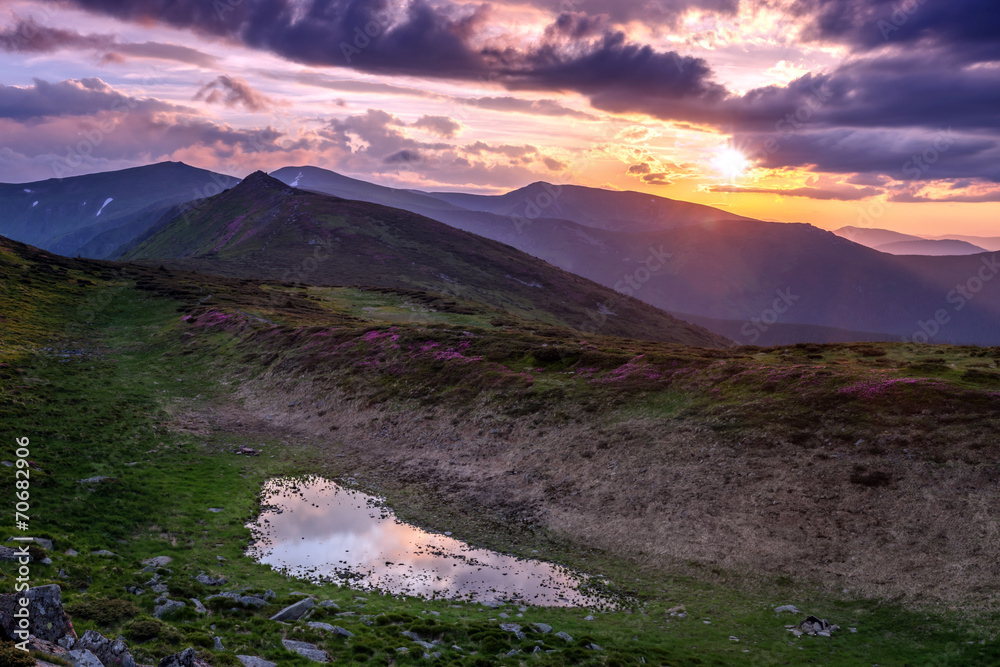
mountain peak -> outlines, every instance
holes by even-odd
[[[269,175],[263,171],[258,170],[245,177],[234,189],[243,192],[255,191],[253,192],[267,191],[282,192],[291,190],[286,184]]]

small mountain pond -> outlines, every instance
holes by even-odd
[[[398,520],[380,499],[320,477],[304,479],[274,478],[265,484],[262,494],[262,511],[250,525],[254,538],[247,555],[286,574],[318,582],[333,582],[361,589],[376,589],[390,594],[488,602],[497,600],[543,606],[608,606],[609,599],[582,591],[589,578],[551,563],[520,558],[474,547],[445,534],[430,533]]]

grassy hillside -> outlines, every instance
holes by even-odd
[[[728,344],[727,340],[648,305],[561,270],[503,244],[487,240],[406,211],[292,189],[258,171],[236,187],[201,204],[195,212],[165,222],[122,257],[128,260],[165,261],[167,266],[183,267],[239,278],[261,277],[279,281],[327,285],[369,285],[445,293],[552,325],[648,339],[717,347]]]
[[[236,665],[235,653],[259,655],[283,665],[311,664],[281,648],[282,637],[316,642],[339,664],[427,664],[402,630],[445,641],[441,664],[635,665],[995,665],[999,659],[997,590],[996,459],[997,349],[955,347],[846,345],[715,350],[588,336],[511,317],[498,326],[490,309],[436,295],[404,290],[290,286],[129,265],[67,260],[5,240],[0,251],[0,420],[9,434],[32,441],[32,533],[53,539],[52,565],[32,564],[33,584],[59,583],[77,629],[124,635],[138,661],[148,663],[192,645],[213,665]],[[608,611],[531,608],[517,622],[545,622],[572,635],[572,643],[532,633],[522,641],[499,630],[499,611],[515,617],[519,610],[377,595],[290,579],[243,557],[261,486],[269,477],[319,472],[383,496],[405,520],[482,545],[603,575],[623,607]],[[347,628],[355,638],[333,638],[298,622],[282,625],[266,619],[303,593],[331,600],[355,615],[313,617]],[[213,592],[192,578],[200,572],[229,578],[222,590],[276,591],[277,598],[259,610],[211,604],[208,617],[194,613],[189,600]],[[188,602],[186,609],[155,623],[142,559],[163,554],[175,560],[159,572],[170,598]],[[793,638],[784,626],[811,612],[843,627],[830,638]],[[13,589],[14,566],[0,562],[0,591]],[[241,444],[264,449],[267,455],[249,458],[231,454]],[[538,640],[550,654],[505,656],[511,649],[530,651]],[[781,604],[796,604],[802,616],[774,614]],[[0,486],[11,489],[12,468],[0,467]],[[78,481],[98,474],[109,479],[91,488]],[[148,589],[137,597],[124,589],[135,585]]]

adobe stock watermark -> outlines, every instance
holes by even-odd
[[[25,437],[15,439],[16,446],[15,453],[15,485],[14,524],[19,531],[24,532],[29,531],[30,511],[30,449],[30,439]],[[16,648],[27,652],[31,621],[30,615],[29,598],[22,596],[17,599],[17,604],[13,616],[16,620],[13,633],[20,641],[15,644]],[[15,592],[24,593],[30,588],[30,557],[27,542],[33,541],[32,537],[14,536],[15,541],[22,542],[15,551],[18,565],[17,576],[15,580]]]
[[[748,341],[749,346],[756,344],[762,334],[767,332],[771,326],[777,323],[782,315],[789,311],[801,297],[793,295],[790,287],[783,290],[775,289],[775,298],[770,307],[763,310],[758,317],[753,317],[742,325],[740,332]]]
[[[662,244],[658,247],[649,246],[648,250],[649,254],[636,269],[624,275],[621,280],[617,281],[613,288],[619,294],[607,304],[599,304],[596,309],[588,308],[587,315],[591,321],[577,328],[585,333],[594,334],[607,323],[609,317],[618,315],[613,311],[625,298],[634,296],[652,277],[656,273],[664,269],[673,253],[665,252]]]
[[[941,332],[942,328],[951,322],[952,314],[962,311],[975,297],[1000,271],[1000,261],[996,253],[982,257],[981,265],[976,272],[963,283],[959,284],[945,296],[945,301],[951,308],[942,307],[936,310],[932,316],[926,320],[918,320],[917,329],[911,336],[901,339],[907,343],[930,343]]]
[[[914,180],[918,179],[928,172],[938,161],[957,141],[952,127],[946,129],[939,129],[937,135],[930,145],[921,152],[912,154],[910,158],[903,162],[900,168],[902,180]],[[866,205],[857,209],[857,227],[872,227],[876,220],[884,216],[893,203],[891,201],[873,200]]]
[[[91,128],[80,132],[83,138],[73,145],[67,145],[65,156],[52,161],[51,165],[55,178],[63,178],[83,166],[85,160],[93,155],[94,151],[119,127],[124,123],[132,112],[138,105],[139,101],[134,96],[128,95],[115,100],[108,110],[111,114],[98,122]],[[159,81],[160,72],[154,68],[147,68],[142,84],[144,88],[154,85]]]
[[[881,34],[884,41],[888,41],[893,33],[901,29],[902,26],[906,24],[910,17],[916,13],[922,5],[926,4],[927,0],[903,0],[894,10],[887,19],[881,19],[877,22],[877,26]]]
[[[358,25],[354,26],[353,42],[341,41],[339,47],[347,64],[351,64],[354,57],[360,54],[372,44],[373,40],[383,33],[390,23],[390,15],[386,12],[378,12],[362,27]]]

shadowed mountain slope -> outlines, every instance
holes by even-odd
[[[202,202],[184,214],[169,215],[120,258],[126,260],[172,260],[169,264],[233,277],[265,279],[323,285],[358,284],[446,293],[546,323],[606,334],[706,346],[725,346],[729,341],[639,301],[552,266],[511,247],[406,211],[359,201],[352,201],[292,188],[258,171],[230,190]]]

